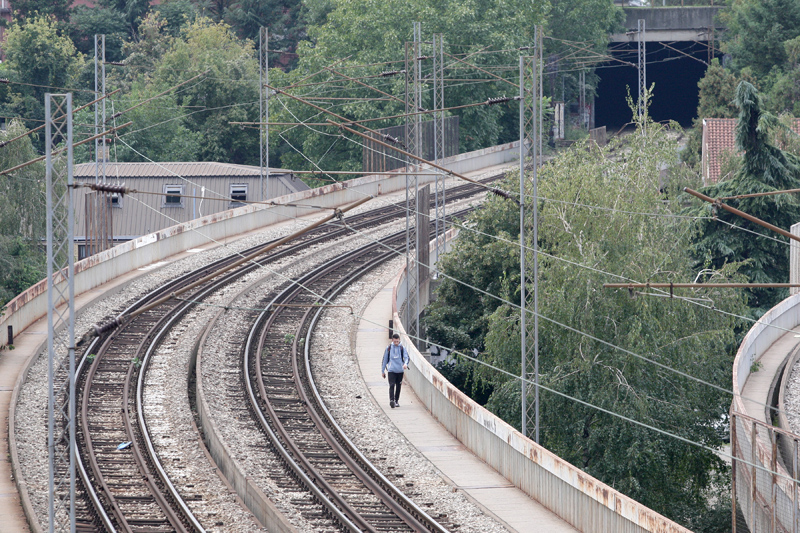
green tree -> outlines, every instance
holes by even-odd
[[[738,112],[734,103],[736,86],[739,81],[730,69],[723,68],[718,59],[714,58],[708,68],[704,76],[698,83],[699,97],[697,116],[694,120],[692,129],[689,134],[687,146],[682,155],[684,161],[698,170],[701,160],[703,120],[707,118],[735,118]]]
[[[83,56],[78,52],[70,39],[59,32],[57,23],[52,17],[36,16],[13,25],[7,32],[4,47],[9,78],[13,83],[9,89],[7,111],[13,115],[30,119],[29,127],[38,126],[44,118],[44,93],[63,91],[69,89],[75,78],[81,71],[84,61]]]
[[[769,129],[778,127],[778,120],[762,111],[761,98],[753,85],[742,81],[736,90],[736,105],[740,111],[736,131],[736,148],[743,153],[741,164],[733,177],[703,189],[704,194],[715,198],[796,188],[800,187],[800,157],[784,151],[773,145],[769,139]],[[721,267],[727,263],[742,263],[741,272],[753,283],[787,282],[789,277],[789,246],[785,241],[776,240],[771,232],[720,209],[715,214],[715,220],[698,220],[692,250],[693,255],[701,266]],[[738,209],[787,230],[800,219],[800,203],[793,195],[778,195],[725,201]],[[786,296],[786,291],[755,289],[748,292],[753,315],[760,316]],[[703,205],[695,212],[708,214],[711,206]],[[731,225],[744,227],[749,232],[733,229]]]
[[[157,13],[167,24],[166,28],[168,33],[173,36],[178,36],[180,32],[180,28],[188,22],[194,21],[202,12],[207,3],[205,2],[194,2],[191,0],[171,0],[155,6],[153,12]]]
[[[784,46],[787,56],[787,60],[782,70],[775,73],[775,80],[771,87],[768,99],[771,112],[779,114],[786,113],[800,118],[800,36],[785,41]]]
[[[445,105],[454,106],[485,101],[489,98],[515,93],[518,76],[515,67],[519,53],[516,48],[531,43],[533,25],[543,22],[549,3],[526,4],[516,0],[500,3],[483,0],[465,3],[453,0],[412,2],[393,0],[385,2],[351,2],[344,0],[314,0],[306,4],[309,13],[308,40],[298,45],[299,65],[289,76],[275,75],[272,79],[287,85],[337,62],[333,69],[350,77],[362,78],[391,97],[366,88],[331,71],[324,71],[313,78],[304,94],[323,98],[320,103],[331,106],[338,113],[356,120],[404,114],[405,81],[399,71],[404,70],[405,42],[413,40],[412,22],[421,20],[424,40],[430,40],[431,33],[442,33],[445,38],[445,53],[461,56],[489,71],[495,71],[512,82],[497,81],[492,75],[470,69],[450,57],[444,59],[451,67],[448,76],[453,79],[446,88]],[[518,113],[514,105],[469,107],[459,110],[461,135],[460,151],[469,150],[511,140],[519,131],[514,126]],[[361,146],[344,140],[328,129],[296,128],[280,134],[312,161],[318,162],[324,155],[326,168],[352,170],[359,169]],[[319,113],[284,98],[277,98],[274,105],[276,120],[289,122],[313,116]],[[282,165],[306,168],[309,164],[304,156],[287,153],[281,160]],[[422,62],[425,79],[424,98],[431,99],[430,59]],[[404,123],[401,119],[369,123],[375,129]],[[325,98],[355,97],[348,103],[325,100]],[[315,84],[326,81],[335,82],[329,87]],[[394,76],[381,76],[384,71],[398,73]],[[489,42],[493,51],[484,53]]]
[[[162,16],[160,12],[154,12],[147,15],[142,21],[138,29],[137,36],[124,44],[123,53],[125,57],[125,67],[123,79],[117,81],[127,89],[134,80],[140,80],[146,82],[152,80],[156,68],[172,45],[174,37],[171,33],[169,21]]]
[[[650,123],[645,134],[632,135],[605,148],[577,146],[543,167],[539,175],[539,235],[540,383],[563,394],[713,447],[721,446],[726,433],[721,423],[731,399],[713,388],[677,375],[609,345],[619,346],[722,387],[730,383],[730,355],[735,347],[734,331],[738,321],[713,309],[712,305],[736,314],[744,310],[744,297],[735,291],[709,290],[675,294],[705,300],[705,306],[657,295],[604,290],[601,284],[614,281],[687,281],[695,278],[694,263],[688,252],[692,221],[678,216],[684,208],[678,190],[692,179],[679,162],[675,144],[660,125]],[[541,390],[541,432],[543,445],[601,480],[688,527],[712,531],[715,526],[701,523],[711,514],[710,502],[726,483],[726,465],[713,454],[574,402],[570,399]],[[490,197],[485,212],[467,222],[451,254],[462,257],[463,267],[449,255],[442,265],[449,277],[483,288],[515,304],[519,301],[519,260],[517,207],[509,201]],[[520,372],[519,309],[445,279],[427,313],[429,333],[453,332],[458,347],[484,339],[480,359],[518,376]],[[486,406],[519,429],[520,421],[520,382],[470,362],[472,393],[492,390]],[[734,264],[715,274],[719,279],[736,278]],[[502,242],[470,233],[473,228],[512,242]],[[513,176],[505,188],[512,189],[519,178]],[[472,244],[484,240],[485,248]]]
[[[40,162],[20,169],[13,173],[0,176],[0,308],[12,298],[44,277],[45,268],[45,252],[42,246],[42,241],[45,237],[45,199],[44,164]],[[25,137],[0,148],[0,169],[5,169],[33,159],[36,155],[31,138]],[[0,132],[0,142],[17,137],[27,129],[19,120],[12,120],[5,131]]]
[[[11,5],[13,10],[14,16],[18,21],[38,15],[43,16],[53,16],[58,20],[64,22],[68,21],[72,10],[73,0],[50,0],[46,1],[38,0],[16,0]]]
[[[93,7],[79,6],[74,11],[70,19],[70,36],[78,51],[93,58],[94,54],[94,35],[106,35],[106,60],[119,62],[123,59],[122,48],[128,33],[125,19],[121,13],[113,9],[102,7]],[[102,52],[98,50],[98,56]]]
[[[788,60],[784,42],[800,35],[800,3],[796,0],[732,0],[729,8],[720,14],[727,28],[722,45],[724,51],[731,54],[736,69],[748,68],[759,78],[766,76],[774,67],[783,65]]]
[[[258,115],[258,66],[252,42],[238,40],[226,23],[214,23],[208,18],[200,18],[184,26],[181,37],[171,41],[170,46],[157,63],[153,81],[154,86],[164,89],[202,72],[209,72],[195,83],[181,88],[175,95],[175,101],[184,111],[183,125],[189,130],[199,135],[199,150],[196,156],[202,161],[221,161],[243,164],[259,164],[258,135],[254,130],[244,130],[229,123],[255,120]]]
[[[293,67],[297,61],[296,50],[298,42],[306,36],[302,5],[299,0],[242,0],[225,8],[225,19],[239,36],[258,42],[260,27],[267,27],[270,35],[270,42],[269,49],[274,51],[270,53],[270,64],[285,69]]]
[[[119,119],[116,123],[132,121],[132,125],[119,131],[118,136],[111,148],[111,159],[119,162],[174,161],[196,161],[200,151],[201,133],[189,130],[185,124],[185,112],[177,103],[177,96],[168,93],[149,104],[135,108]],[[114,102],[122,108],[130,107],[163,91],[165,87],[154,84],[146,85],[136,80],[123,98],[118,99]],[[94,162],[94,145],[89,143],[76,148],[75,159],[79,162]],[[93,122],[93,111],[89,109],[77,117],[77,121],[87,123]]]
[[[133,35],[140,22],[146,15],[150,9],[150,0],[101,0],[99,5],[117,12],[124,18],[129,34]]]

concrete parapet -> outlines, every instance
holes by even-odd
[[[506,478],[515,486],[580,531],[587,532],[641,533],[646,532],[671,533],[690,533],[687,529],[659,514],[592,477],[526,437],[504,421],[481,406],[451,384],[423,357],[406,335],[398,311],[403,302],[401,288],[405,282],[405,269],[395,279],[392,302],[394,327],[403,337],[411,358],[411,371],[405,373],[405,378],[434,417],[471,451]]]
[[[735,486],[738,505],[751,531],[772,530],[776,527],[792,532],[792,523],[797,521],[797,486],[777,454],[778,448],[797,440],[797,436],[775,428],[771,416],[767,416],[765,404],[770,400],[766,391],[762,397],[752,383],[756,381],[769,381],[775,386],[781,371],[786,377],[793,369],[778,362],[796,360],[796,329],[800,323],[800,294],[794,294],[780,302],[761,317],[744,338],[734,359],[733,372],[733,400],[731,408],[731,438]],[[786,429],[790,430],[784,416],[782,423]],[[790,469],[792,453],[787,456]]]

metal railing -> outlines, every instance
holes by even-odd
[[[797,481],[800,464],[800,436],[732,410],[731,416],[732,491],[735,496],[733,500],[733,533],[747,531],[754,533],[798,533],[800,526],[799,508],[797,504],[800,493],[800,485]],[[746,522],[746,526],[736,519],[737,507]]]

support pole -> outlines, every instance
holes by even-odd
[[[443,34],[433,34],[433,56],[434,66],[433,70],[434,90],[434,100],[433,104],[434,114],[433,118],[434,124],[434,159],[439,165],[447,155],[445,151],[444,90],[444,67]],[[438,264],[439,258],[445,251],[446,216],[445,201],[445,177],[437,174],[435,178],[435,242],[435,254],[434,261]]]
[[[268,40],[268,29],[261,26],[259,34],[259,70],[260,74],[259,83],[259,102],[260,120],[261,124],[259,128],[260,138],[260,183],[259,200],[264,201],[270,198],[269,173],[269,133],[268,129],[269,115],[269,90],[267,87],[269,83]]]
[[[579,104],[580,108],[580,112],[581,128],[589,130],[589,115],[587,107],[586,98],[586,83],[585,76],[586,72],[582,70],[579,75],[580,91],[580,100]]]
[[[407,157],[406,166],[406,265],[407,269],[406,298],[406,321],[408,334],[413,344],[418,345],[419,329],[419,287],[418,264],[414,251],[417,238],[416,215],[417,208],[418,182],[416,173],[417,167],[411,159]],[[413,22],[414,42],[406,42],[405,55],[406,79],[406,144],[410,153],[419,158],[421,154],[420,115],[415,113],[421,108],[420,55],[421,23]],[[416,114],[409,115],[412,111]]]
[[[48,511],[50,532],[63,531],[75,532],[75,370],[74,253],[73,160],[72,94],[47,94],[45,95],[46,143],[47,242],[48,362],[48,432],[49,492]],[[66,157],[53,158],[53,147],[66,140]]]
[[[520,75],[520,239],[521,314],[520,323],[521,347],[521,432],[539,442],[539,381],[538,356],[538,167],[541,163],[542,129],[541,91],[542,85],[542,51],[541,26],[535,26],[534,56],[520,57],[519,63]],[[529,188],[525,162],[527,157],[530,162],[530,185],[532,200],[526,202],[526,192]],[[528,391],[527,382],[532,376],[534,385],[534,400],[532,406],[528,402]],[[527,263],[526,248],[532,249],[532,263]],[[532,208],[532,217],[526,215],[526,204]],[[528,286],[533,284],[533,293],[528,293]],[[532,324],[528,319],[527,314],[532,311]],[[530,237],[530,245],[526,246]]]
[[[646,107],[646,54],[645,31],[645,19],[638,19],[637,31],[638,57],[638,98],[637,103],[639,120],[644,132],[644,124],[645,116],[647,112]]]

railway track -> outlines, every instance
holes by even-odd
[[[265,310],[256,317],[245,345],[243,367],[247,369],[246,387],[251,408],[256,414],[263,431],[278,450],[294,476],[310,490],[341,528],[353,531],[447,531],[444,527],[415,505],[387,479],[351,444],[330,415],[314,384],[310,368],[312,325],[325,303],[350,283],[402,250],[405,243],[405,233],[399,233],[326,263],[288,285],[266,304]]]
[[[336,239],[350,230],[341,225],[329,224],[298,242],[277,250],[268,258],[246,265],[215,280],[210,286],[199,287],[179,301],[174,298],[161,307],[145,312],[112,333],[99,339],[83,350],[79,371],[78,441],[81,471],[78,492],[78,530],[93,530],[143,532],[170,531],[203,531],[203,526],[194,518],[182,496],[172,485],[157,457],[143,415],[141,402],[143,381],[150,355],[176,321],[192,307],[191,301],[199,300],[263,264],[288,256],[299,250],[326,240]],[[177,279],[132,305],[123,315],[234,261],[250,251],[224,259]],[[398,218],[405,210],[399,204],[347,219],[349,227],[368,228]],[[455,187],[447,200],[474,195],[474,186]],[[348,510],[345,514],[358,515],[362,512]],[[411,529],[418,529],[419,523],[412,523]]]

